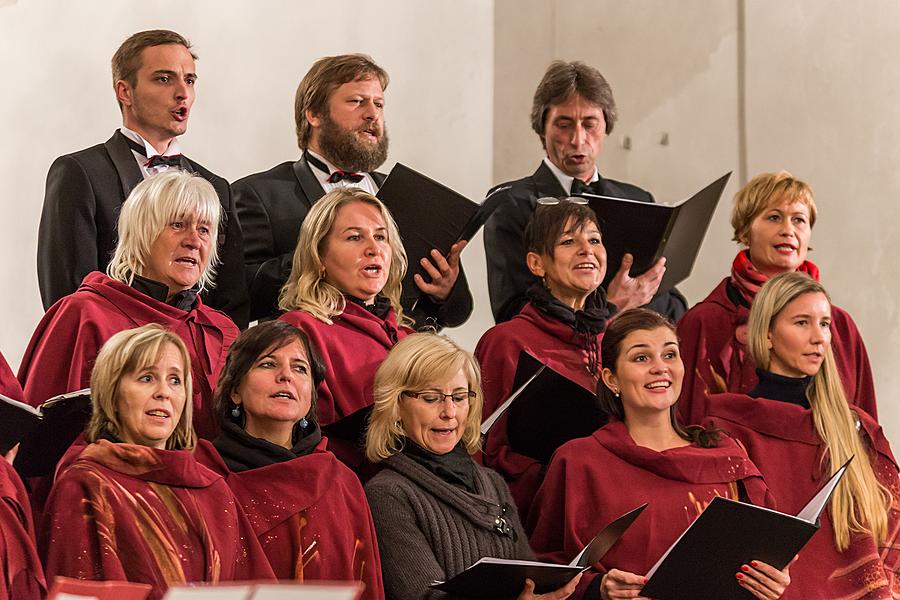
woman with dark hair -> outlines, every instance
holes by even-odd
[[[316,390],[326,374],[321,358],[302,331],[283,321],[267,321],[242,333],[230,350],[215,397],[222,420],[222,434],[213,442],[228,468],[216,457],[206,456],[213,467],[227,476],[227,481],[243,507],[278,579],[301,580],[361,580],[365,585],[364,599],[376,600],[384,598],[375,532],[365,495],[358,478],[329,451],[316,419]]]
[[[273,574],[246,517],[222,476],[199,463],[194,456],[195,446],[209,445],[206,441],[197,442],[192,426],[191,373],[188,351],[180,337],[155,323],[114,334],[101,349],[91,376],[93,413],[85,435],[88,444],[61,468],[49,497],[39,546],[49,580],[58,575],[92,580],[123,580],[153,585],[150,598],[158,600],[173,583],[273,579]]]
[[[508,488],[498,474],[475,463],[471,455],[479,451],[481,413],[479,368],[474,358],[445,336],[418,332],[399,341],[379,367],[374,384],[375,401],[366,435],[366,452],[369,459],[384,467],[365,487],[373,511],[383,563],[386,596],[394,600],[446,599],[448,594],[429,588],[431,582],[448,580],[483,558],[534,559]],[[545,595],[534,595],[534,583],[526,579],[517,600],[564,600],[574,591],[580,575],[561,588]]]
[[[484,418],[488,417],[511,393],[520,352],[525,352],[592,392],[596,389],[601,366],[599,345],[606,323],[614,307],[607,304],[604,290],[600,287],[606,272],[606,255],[596,214],[580,199],[541,199],[525,232],[526,261],[531,272],[542,280],[528,290],[529,303],[513,318],[488,330],[479,341],[475,353],[482,370],[484,395]],[[492,428],[486,444],[485,463],[504,475],[522,515],[527,513],[529,504],[540,483],[545,464],[513,451],[509,443],[504,416]]]
[[[810,186],[785,171],[775,173],[764,173],[755,177],[736,194],[731,219],[734,240],[745,247],[735,256],[730,273],[705,299],[690,309],[678,323],[686,372],[683,396],[679,404],[682,419],[688,423],[699,423],[705,415],[705,399],[709,394],[727,392],[746,394],[758,383],[754,359],[747,346],[747,321],[755,296],[768,279],[785,272],[801,272],[818,281],[819,268],[807,259],[812,230],[817,218],[817,209]],[[833,305],[833,352],[848,400],[877,419],[875,389],[866,347],[854,321],[846,311]]]
[[[737,442],[715,430],[680,426],[675,409],[684,373],[674,326],[659,314],[644,308],[622,312],[608,327],[602,342],[602,382],[597,391],[613,420],[590,436],[565,443],[554,455],[528,518],[532,547],[546,559],[567,563],[609,522],[645,502],[649,504],[642,515],[597,566],[603,577],[586,578],[581,585],[595,589],[588,597],[635,598],[645,582],[644,575],[716,495],[766,506],[771,503],[763,478]],[[790,581],[787,567],[781,572],[760,561],[754,561],[735,574],[740,584],[758,598],[778,598]]]
[[[792,571],[794,582],[788,594],[793,598],[896,598],[900,585],[900,481],[897,463],[880,426],[863,409],[849,404],[831,345],[835,311],[823,286],[805,274],[793,272],[772,277],[760,290],[749,313],[748,348],[756,365],[759,384],[748,394],[720,394],[709,397],[707,424],[725,429],[743,443],[748,453],[763,474],[780,511],[795,514],[836,470],[853,458],[820,521],[821,527],[802,552]]]

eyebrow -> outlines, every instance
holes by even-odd
[[[352,230],[363,230],[366,228],[362,226],[349,226],[344,229],[343,232],[346,232]],[[373,230],[376,231],[387,231],[386,227],[378,227]]]
[[[178,73],[172,70],[166,69],[160,69],[153,72],[154,75],[163,75],[178,76]],[[194,73],[185,73],[185,77],[186,76],[192,77],[196,79],[199,77]]]
[[[626,353],[631,351],[637,348],[648,348],[651,346],[648,344],[636,344],[626,349]],[[663,344],[663,347],[672,346],[678,347],[678,342],[674,341],[668,341]]]

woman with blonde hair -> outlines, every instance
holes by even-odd
[[[287,312],[279,318],[304,331],[322,356],[326,371],[324,380],[318,391],[317,419],[332,441],[331,450],[357,473],[365,463],[361,449],[366,411],[373,404],[371,387],[376,370],[394,344],[412,331],[400,305],[401,283],[407,267],[407,260],[396,225],[386,208],[377,198],[357,188],[340,188],[332,191],[316,202],[303,223],[294,256],[291,274],[281,293],[280,307]],[[350,416],[348,422],[334,425]]]
[[[724,392],[747,393],[757,384],[756,365],[747,344],[747,321],[751,307],[760,288],[770,277],[787,272],[801,272],[818,281],[820,269],[807,259],[812,230],[817,218],[817,209],[810,186],[785,171],[757,175],[736,194],[731,217],[734,241],[745,247],[734,258],[730,274],[701,302],[690,309],[678,323],[685,368],[685,384],[678,408],[685,423],[698,423],[704,415],[704,400],[708,394]],[[833,353],[849,401],[877,419],[876,397],[870,364],[864,342],[853,320],[846,311],[833,305]]]
[[[91,378],[93,413],[85,436],[88,443],[74,459],[61,467],[48,501],[40,545],[49,580],[58,575],[83,579],[131,581],[153,585],[150,597],[158,600],[173,583],[226,581],[240,579],[273,579],[272,572],[245,516],[222,476],[196,462],[193,450],[199,442],[210,453],[209,442],[197,440],[191,425],[191,370],[188,350],[180,337],[155,323],[116,333],[101,347]]]
[[[237,336],[239,330],[226,315],[203,304],[198,294],[214,285],[221,206],[213,186],[201,177],[173,169],[146,179],[137,185],[123,204],[118,224],[119,240],[106,274],[94,272],[87,275],[78,290],[54,304],[39,323],[26,350],[18,373],[28,404],[37,405],[53,396],[87,387],[96,356],[103,343],[117,332],[149,323],[158,323],[181,336],[190,352],[194,383],[193,390],[194,426],[200,437],[213,438],[217,430],[217,420],[212,407],[213,392],[229,346]]]
[[[378,369],[374,384],[375,403],[370,417],[366,440],[367,457],[384,468],[365,485],[374,520],[381,554],[386,596],[398,600],[448,597],[444,593],[429,589],[431,582],[448,580],[484,557],[534,559],[507,485],[498,474],[475,463],[471,456],[480,449],[481,397],[479,368],[474,358],[446,337],[427,333],[412,334],[396,344]],[[571,595],[581,576],[562,588],[539,597],[560,600]],[[519,600],[535,599],[533,582],[524,581]]]
[[[740,439],[765,478],[780,511],[796,515],[823,482],[846,461],[853,459],[821,519],[821,528],[803,550],[792,571],[791,598],[892,598],[897,589],[900,566],[900,482],[897,465],[879,424],[863,410],[849,403],[832,348],[834,311],[826,291],[817,281],[802,273],[784,273],[769,280],[756,296],[748,322],[748,347],[757,366],[758,384],[748,395],[724,394],[710,396],[706,424],[722,428]]]

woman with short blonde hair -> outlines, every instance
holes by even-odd
[[[686,372],[679,413],[686,424],[698,424],[704,416],[704,398],[709,394],[724,392],[747,393],[758,383],[756,364],[747,346],[747,322],[754,299],[765,282],[780,273],[799,272],[819,280],[819,268],[807,258],[812,230],[819,216],[810,186],[787,171],[763,173],[753,178],[735,195],[731,218],[734,240],[743,246],[732,262],[731,273],[701,302],[692,307],[677,324]],[[875,388],[866,347],[854,321],[846,311],[833,305],[833,352],[848,400],[877,419]]]

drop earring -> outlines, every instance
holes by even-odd
[[[298,424],[301,429],[305,429],[308,427],[309,423],[306,417],[302,417],[298,423]]]
[[[241,409],[239,405],[235,405],[231,410],[231,416],[235,419],[236,419],[240,418],[241,414]]]

